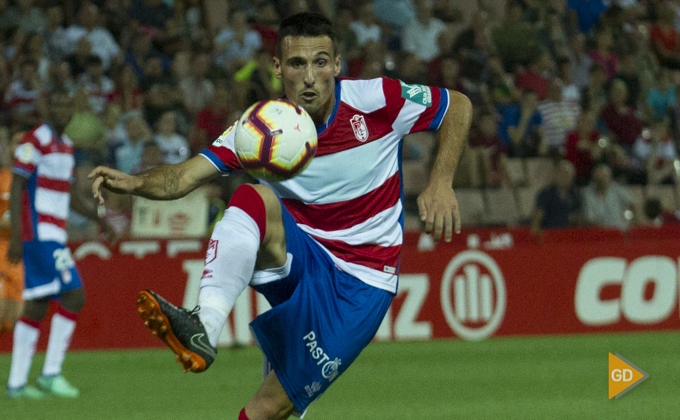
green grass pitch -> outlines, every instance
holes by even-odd
[[[352,367],[310,408],[306,418],[310,420],[491,419],[680,419],[680,333],[668,332],[537,338],[498,338],[482,342],[444,341],[409,343],[373,343],[365,350]],[[173,355],[167,350],[75,352],[68,354],[63,371],[70,381],[82,390],[78,400],[67,400],[51,397],[42,401],[14,401],[0,395],[0,420],[167,419],[236,420],[240,410],[259,385],[261,372],[261,355],[256,348],[220,349],[216,363],[204,374],[183,374]],[[618,400],[608,400],[607,387],[608,352],[617,352],[650,374],[650,378]],[[0,355],[0,370],[6,380],[10,362],[10,355]],[[31,380],[35,380],[43,361],[43,354],[34,359]]]

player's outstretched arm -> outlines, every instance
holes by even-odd
[[[155,200],[170,200],[182,197],[208,181],[218,176],[219,172],[215,166],[202,156],[196,156],[184,162],[172,165],[166,165],[151,169],[136,175],[129,175],[111,168],[100,166],[94,169],[87,177],[93,181],[92,188],[93,197],[101,204],[105,203],[101,192],[103,188],[119,194],[132,194]]]
[[[472,106],[467,96],[455,91],[449,91],[450,101],[449,109],[443,119],[440,130],[440,146],[430,177],[428,185],[423,193],[417,199],[421,219],[425,224],[426,233],[434,232],[434,240],[439,241],[444,232],[445,242],[451,242],[452,232],[455,225],[455,232],[460,234],[460,218],[457,201],[452,187],[455,171],[466,144],[472,116]]]

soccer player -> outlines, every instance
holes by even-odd
[[[405,84],[385,78],[366,80],[338,79],[340,64],[333,28],[327,19],[317,14],[301,13],[282,20],[274,70],[282,81],[287,99],[306,110],[316,122],[319,142],[316,156],[302,174],[284,182],[240,186],[234,194],[222,220],[217,223],[211,239],[197,308],[191,312],[174,306],[153,291],[143,291],[138,298],[138,310],[148,328],[171,348],[186,371],[202,372],[215,360],[217,340],[236,299],[248,285],[264,295],[273,308],[255,319],[250,325],[256,342],[265,355],[265,376],[262,385],[240,413],[239,420],[286,419],[292,414],[300,415],[345,371],[374,336],[396,292],[403,219],[400,164],[401,137],[414,131],[441,129],[440,146],[427,188],[418,198],[419,211],[427,231],[448,241],[460,228],[457,204],[452,187],[453,175],[465,143],[471,119],[471,104],[463,94],[438,88]],[[102,202],[101,187],[119,193],[130,193],[154,199],[175,199],[213,178],[239,168],[234,151],[235,130],[229,129],[200,155],[182,163],[161,167],[133,176],[100,166],[91,172],[93,195]]]
[[[10,225],[9,198],[12,179],[11,169],[14,146],[18,144],[24,133],[20,132],[14,135],[10,143],[4,145],[0,163],[0,209],[0,334],[12,332],[15,324],[21,312],[22,306],[23,276],[23,264],[10,264],[6,258],[11,232]]]
[[[70,195],[70,183],[73,177],[74,160],[72,142],[63,132],[73,113],[73,99],[67,91],[53,90],[48,96],[48,121],[26,133],[14,154],[13,176],[10,195],[11,233],[7,257],[10,263],[18,264],[23,258],[25,285],[23,294],[24,310],[14,330],[12,357],[7,393],[8,397],[36,399],[44,397],[46,393],[64,397],[78,397],[79,393],[61,374],[61,367],[76,324],[76,319],[85,302],[81,279],[66,243],[66,222],[70,205],[76,211],[99,222],[105,233],[110,236],[112,229],[98,217],[95,210],[84,203],[76,194]],[[39,335],[39,324],[46,316],[50,299],[60,299],[60,308],[52,318],[45,362],[36,387],[28,385],[28,375]]]

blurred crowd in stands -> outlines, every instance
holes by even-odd
[[[284,16],[306,10],[322,13],[335,23],[344,77],[365,78],[388,76],[408,83],[435,85],[466,93],[474,105],[473,127],[455,181],[464,226],[530,224],[536,233],[545,228],[594,225],[626,229],[632,224],[676,224],[680,186],[680,88],[680,0],[93,0],[0,0],[0,90],[4,94],[0,112],[3,165],[8,165],[11,146],[25,132],[45,120],[45,91],[63,86],[75,94],[76,112],[66,132],[75,144],[77,164],[75,193],[88,196],[89,184],[84,178],[94,165],[105,164],[132,174],[194,156],[221,134],[253,101],[282,96],[282,86],[272,73],[278,23]],[[419,133],[405,138],[403,173],[407,215],[416,215],[415,197],[426,186],[430,163],[437,148],[437,134]],[[106,214],[122,234],[129,230],[132,203],[129,198],[109,196]],[[238,183],[249,180],[244,174],[219,183],[211,194],[220,209]],[[88,225],[76,215],[70,221],[73,230]],[[419,227],[416,216],[406,226]]]

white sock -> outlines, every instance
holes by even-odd
[[[51,323],[50,332],[46,356],[42,371],[42,375],[46,376],[57,375],[61,374],[61,368],[75,328],[76,324],[75,320],[70,319],[56,312],[52,318]]]
[[[260,232],[257,223],[245,212],[237,207],[231,207],[226,210],[222,219],[216,225],[211,238],[216,244],[215,256],[205,265],[205,273],[201,281],[201,287],[199,297],[200,312],[199,317],[206,329],[210,343],[215,347],[228,315],[232,309],[236,300],[248,285],[253,274],[260,243]]]
[[[15,325],[13,337],[13,346],[9,379],[8,384],[8,388],[18,388],[27,384],[29,374],[33,356],[35,352],[36,346],[39,336],[40,330],[20,320]]]

